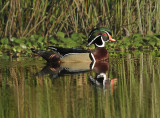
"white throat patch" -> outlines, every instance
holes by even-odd
[[[102,45],[99,45],[95,43],[96,46],[99,47],[105,47],[105,43],[102,37],[101,35],[101,37]]]

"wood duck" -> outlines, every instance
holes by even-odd
[[[92,30],[89,35],[88,41],[88,45],[86,46],[91,46],[89,45],[93,44],[95,45],[95,49],[90,51],[91,50],[86,50],[82,49],[68,48],[56,47],[50,46],[51,51],[42,50],[38,50],[32,49],[32,52],[36,53],[41,56],[49,63],[57,63],[80,62],[90,62],[95,63],[91,65],[93,65],[97,62],[104,61],[104,60],[108,60],[108,56],[109,57],[107,49],[105,47],[105,42],[110,41],[115,41],[115,39],[112,39],[111,32],[109,29],[101,27],[102,28],[97,28]]]

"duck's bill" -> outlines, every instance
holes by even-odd
[[[113,39],[109,39],[110,41],[115,42],[117,40]]]
[[[109,41],[115,42],[116,40],[111,37],[111,35],[109,35]]]

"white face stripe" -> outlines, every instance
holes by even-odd
[[[100,35],[96,36],[88,45],[91,45],[93,41],[95,41]]]
[[[57,52],[57,48],[51,47],[52,50],[56,50]]]
[[[103,81],[103,85],[105,89],[105,83],[107,79],[106,74],[105,73],[101,73],[96,77],[98,78],[103,77],[104,78]]]
[[[105,43],[102,37],[101,36],[102,45],[99,45],[95,43],[96,46],[99,47],[105,47]]]
[[[98,78],[103,77],[105,81],[106,79],[107,78],[105,73],[101,73],[96,77]]]
[[[107,31],[103,31],[106,32],[108,35],[109,37],[109,33]]]

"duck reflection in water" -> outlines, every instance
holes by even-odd
[[[74,48],[70,48],[54,47],[52,46],[48,48],[52,49],[50,51],[46,50],[40,50],[32,49],[33,52],[39,55],[44,58],[47,62],[48,63],[47,66],[37,75],[42,75],[47,72],[52,73],[52,78],[55,78],[62,75],[67,74],[72,74],[85,72],[93,70],[96,74],[96,76],[94,77],[90,76],[89,78],[90,80],[94,85],[103,86],[104,89],[106,85],[110,84],[110,80],[108,79],[109,67],[108,58],[109,60],[109,54],[106,48],[105,47],[105,42],[110,41],[114,42],[116,40],[112,39],[111,32],[108,28],[97,28],[92,30],[89,36],[87,45],[88,47],[93,44],[95,45],[95,49],[93,50],[89,50]]]
[[[54,79],[58,78],[62,76],[69,75],[73,75],[83,73],[93,73],[88,76],[89,81],[91,85],[99,88],[106,89],[111,89],[112,93],[113,92],[115,87],[114,87],[117,83],[117,78],[110,79],[109,76],[109,61],[105,61],[101,62],[92,63],[86,62],[68,63],[47,63],[46,65],[40,72],[36,73],[36,76],[41,76],[49,75],[52,80],[55,81]]]
[[[90,76],[89,77],[90,82],[97,87],[102,87],[100,88],[106,89],[104,88],[109,89],[111,87],[112,92],[114,89],[114,84],[115,86],[117,82],[117,78],[114,78],[110,79],[109,76],[109,62],[107,61],[103,62],[96,63],[93,69],[93,72],[95,72],[95,76],[94,77]]]

